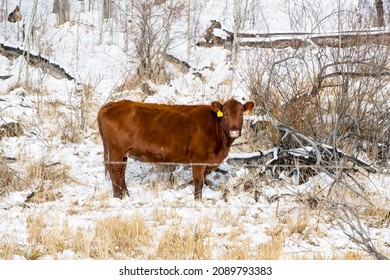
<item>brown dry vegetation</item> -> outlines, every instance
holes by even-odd
[[[207,219],[200,220],[194,225],[181,226],[177,223],[173,223],[162,231],[152,226],[139,213],[131,217],[117,216],[102,218],[93,228],[75,228],[69,225],[67,221],[59,222],[58,218],[42,213],[38,215],[31,215],[26,219],[28,236],[26,244],[18,244],[11,238],[0,240],[0,259],[12,259],[15,254],[28,259],[41,259],[49,256],[60,259],[64,258],[81,259],[91,258],[96,259],[155,259],[170,260],[174,259],[197,260],[219,259],[228,260],[243,260],[247,259],[270,260],[286,259],[283,251],[286,241],[291,235],[296,234],[305,239],[307,232],[316,230],[309,228],[307,219],[299,220],[283,220],[278,224],[268,229],[266,233],[271,238],[267,242],[254,246],[249,237],[243,238],[244,234],[240,226],[232,228],[230,234],[216,238],[211,221]],[[343,254],[339,252],[331,258],[335,259],[368,259],[368,255],[355,251],[348,251]],[[219,238],[227,238],[229,245],[219,246]],[[306,257],[295,255],[288,255],[288,259],[306,259]],[[316,259],[324,259],[323,255],[317,253],[311,258]],[[301,213],[306,216],[310,215],[310,211]],[[73,253],[66,257],[67,250]]]
[[[182,229],[179,225],[173,225],[164,232],[159,241],[156,254],[156,259],[175,260],[183,259],[188,260],[194,260],[211,259],[212,251],[209,243],[209,239],[211,227],[209,222],[205,222],[204,224],[200,223],[194,226],[190,225]]]
[[[129,219],[120,217],[120,216],[106,218],[96,224],[94,238],[92,242],[92,257],[99,259],[114,259],[133,258],[140,255],[143,255],[142,251],[145,246],[147,248],[151,241],[151,233],[148,227],[146,227],[142,217],[136,215]]]
[[[72,258],[121,259],[157,259],[168,260],[177,259],[200,260],[207,259],[242,260],[248,259],[269,260],[283,259],[283,247],[287,237],[278,230],[271,236],[271,240],[255,247],[251,246],[250,241],[233,239],[230,245],[223,250],[216,248],[216,244],[211,243],[209,239],[210,229],[199,229],[189,226],[180,231],[176,224],[170,228],[159,238],[153,236],[153,232],[148,228],[137,218],[133,220],[120,217],[114,217],[103,220],[96,228],[94,237],[90,239],[89,230],[81,229],[73,230],[65,223],[61,225],[54,223],[49,227],[40,218],[33,220],[31,217],[28,221],[29,235],[29,245],[25,248],[9,240],[0,244],[0,255],[1,259],[10,259],[15,255],[23,256],[27,259],[40,259],[48,255],[60,258],[67,248],[73,252]],[[331,259],[367,259],[366,255],[355,251],[351,251],[344,254],[337,253]],[[300,257],[292,255],[287,258],[292,259],[307,259],[307,257]],[[324,256],[317,253],[312,259],[324,259]]]
[[[17,180],[16,176],[16,172],[11,169],[7,164],[7,160],[0,156],[0,196],[7,193],[8,192],[16,190],[15,185],[16,180]]]

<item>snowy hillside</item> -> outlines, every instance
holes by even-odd
[[[330,58],[347,51],[326,47],[322,53],[311,37],[367,30],[376,34],[387,33],[387,28],[363,23],[358,27],[352,24],[358,12],[367,18],[372,14],[371,7],[356,6],[354,1],[286,1],[282,0],[240,1],[240,26],[237,32],[244,34],[275,34],[246,40],[270,42],[275,39],[299,39],[308,44],[303,48],[266,48],[239,46],[236,55],[228,40],[218,46],[204,47],[206,30],[214,19],[222,25],[211,33],[222,40],[235,30],[234,1],[195,0],[189,1],[168,1],[158,5],[150,0],[151,17],[158,44],[149,50],[155,55],[149,62],[166,62],[163,66],[153,65],[159,76],[147,77],[151,70],[141,58],[142,52],[138,47],[143,38],[139,36],[140,1],[112,1],[112,17],[102,20],[101,1],[70,1],[69,21],[58,24],[52,1],[23,0],[20,9],[22,20],[14,23],[8,22],[7,17],[20,2],[9,0],[2,8],[0,28],[0,235],[0,259],[372,259],[390,256],[390,193],[389,158],[364,146],[389,149],[382,136],[389,121],[389,114],[378,114],[374,122],[357,125],[364,137],[364,129],[378,126],[374,137],[357,138],[330,137],[325,130],[316,131],[311,107],[275,110],[273,116],[281,123],[301,128],[319,142],[336,143],[340,149],[375,168],[376,174],[354,166],[356,172],[338,173],[343,163],[334,167],[331,174],[324,169],[300,181],[294,175],[292,165],[285,170],[254,163],[247,165],[225,161],[218,172],[212,172],[207,178],[210,182],[203,188],[203,201],[194,201],[191,168],[187,166],[157,166],[132,160],[127,165],[126,178],[130,196],[120,200],[112,197],[111,182],[105,178],[102,144],[96,124],[97,110],[108,101],[127,99],[145,102],[176,104],[209,104],[216,99],[222,101],[233,97],[242,102],[256,99],[258,107],[246,118],[242,137],[236,141],[229,156],[242,158],[269,153],[270,159],[276,151],[275,129],[268,123],[265,130],[253,131],[256,124],[264,124],[266,108],[272,109],[312,90],[318,72],[324,70],[324,77],[337,71],[369,71],[372,60],[377,59],[381,73],[386,73],[388,48],[378,44],[363,52],[359,46],[352,46],[353,54],[343,56],[352,60],[361,56],[371,63],[336,67]],[[369,75],[360,75],[369,86],[354,80],[347,85],[350,92],[369,92],[372,87],[378,89],[376,95],[365,96],[360,103],[363,112],[385,112],[390,106],[388,78],[385,74],[379,82]],[[321,95],[321,124],[333,131],[340,131],[343,123],[332,113],[338,100],[337,89],[329,95]],[[310,112],[299,123],[286,120],[293,113]],[[326,90],[334,88],[327,76],[319,88]],[[14,50],[35,55],[37,59],[31,62]],[[377,255],[368,249],[357,233],[363,233],[366,243],[377,251]],[[277,93],[269,96],[269,106],[261,107],[268,93]],[[349,119],[360,120],[348,112]],[[352,100],[344,109],[353,108]],[[177,60],[167,60],[168,54]],[[302,153],[310,152],[306,146]]]

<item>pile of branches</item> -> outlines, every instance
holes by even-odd
[[[270,150],[258,153],[248,157],[230,157],[227,163],[234,164],[240,162],[247,166],[258,166],[270,169],[275,173],[279,173],[282,171],[286,171],[296,179],[295,184],[301,184],[306,181],[310,177],[322,172],[333,178],[341,173],[345,173],[351,178],[353,173],[359,171],[375,174],[377,170],[369,164],[334,147],[321,143],[302,133],[290,127],[279,124],[277,127],[280,134],[280,138],[278,146]],[[358,188],[365,189],[360,184]]]

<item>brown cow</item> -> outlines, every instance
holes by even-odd
[[[202,191],[206,172],[215,169],[225,159],[234,140],[240,136],[243,123],[243,113],[251,111],[254,106],[254,102],[248,102],[244,104],[232,99],[222,104],[216,101],[208,105],[171,105],[140,103],[127,100],[107,103],[99,110],[97,119],[104,148],[104,156],[106,169],[109,173],[112,183],[114,197],[123,198],[128,192],[125,182],[125,172],[127,157],[131,157],[141,161],[157,163],[161,162],[182,163],[206,163],[206,165],[192,165],[193,180],[195,187],[194,198],[199,201],[202,197]]]

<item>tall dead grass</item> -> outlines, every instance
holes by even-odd
[[[54,164],[47,165],[44,160],[43,160],[33,163],[27,166],[25,176],[27,181],[31,183],[36,186],[34,191],[27,197],[26,201],[36,203],[42,203],[50,201],[54,201],[62,197],[61,189],[64,184],[72,181],[69,175],[69,166],[58,163]]]
[[[94,229],[76,228],[70,226],[67,220],[60,222],[60,219],[40,213],[39,215],[30,215],[26,220],[28,234],[26,246],[22,246],[13,240],[4,238],[0,242],[0,259],[10,259],[15,255],[20,255],[27,259],[40,259],[46,256],[57,259],[62,259],[65,251],[70,251],[73,259],[84,259],[88,258],[99,259],[112,259],[147,258],[147,252],[143,252],[144,248],[149,248],[152,238],[152,234],[149,228],[146,226],[142,217],[138,215],[128,218],[117,216],[110,217],[103,219],[97,223]],[[90,231],[94,231],[92,238]]]
[[[11,169],[8,165],[5,159],[1,156],[0,157],[0,196],[9,192],[15,190],[16,172]]]
[[[177,260],[181,259],[188,260],[201,260],[210,259],[212,255],[212,249],[209,240],[211,232],[211,224],[207,221],[202,223],[198,223],[195,225],[190,225],[184,228],[183,228],[176,224],[173,225],[167,229],[159,240],[156,252],[156,259],[173,260]]]
[[[237,227],[243,227],[236,224],[236,230],[224,235],[216,234],[213,229],[211,221],[207,219],[199,220],[196,224],[183,226],[178,222],[174,223],[165,229],[161,235],[145,222],[145,218],[137,214],[131,217],[115,216],[102,219],[94,227],[84,228],[71,226],[67,220],[60,221],[58,217],[50,216],[45,213],[40,213],[36,215],[29,215],[26,220],[28,237],[26,244],[18,243],[14,237],[3,237],[0,241],[0,259],[12,259],[18,256],[29,260],[50,258],[59,259],[67,258],[78,259],[150,259],[173,260],[208,260],[212,259],[231,260],[271,260],[286,259],[284,251],[286,240],[292,236],[298,234],[309,242],[308,233],[315,233],[315,229],[310,228],[308,222],[309,212],[305,219],[287,219],[267,229],[265,233],[270,237],[269,241],[257,245],[253,245],[253,240]],[[370,258],[361,252],[351,250],[344,252],[340,251],[327,258],[338,259],[365,259]],[[314,252],[312,259],[325,259],[319,248],[319,252]],[[288,259],[305,259],[303,255],[289,254]],[[157,226],[164,227],[164,223]]]
[[[75,258],[85,258],[89,256],[90,252],[90,245],[91,243],[88,239],[86,230],[79,228],[75,229],[71,227],[67,221],[60,222],[57,218],[53,218],[42,213],[35,216],[30,215],[26,220],[28,232],[28,245],[22,255],[27,259],[39,259],[46,255],[48,255],[54,258],[61,258],[60,254],[67,250],[69,250],[75,253]]]
[[[97,223],[95,230],[95,234],[92,243],[92,248],[91,257],[98,259],[110,259],[135,258],[144,255],[143,248],[149,246],[151,241],[152,235],[150,229],[146,226],[142,217],[138,215],[136,215],[131,218],[126,218],[119,216],[117,216],[106,218]]]
[[[0,196],[8,192],[25,190],[27,189],[31,189],[31,186],[36,186],[31,198],[34,198],[30,202],[38,202],[53,201],[60,197],[60,189],[63,184],[73,181],[69,175],[69,166],[60,163],[50,164],[46,164],[44,160],[33,163],[26,163],[26,168],[22,171],[16,171],[10,168],[7,161],[2,157],[0,157]]]

